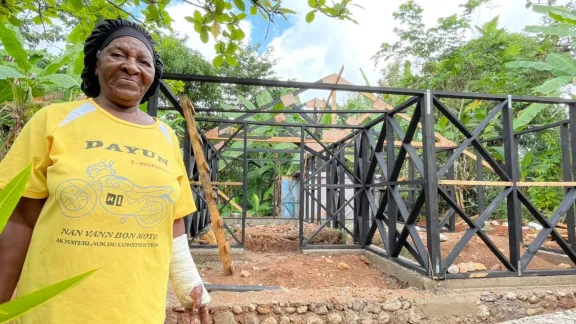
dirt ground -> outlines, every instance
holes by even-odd
[[[244,248],[248,251],[265,252],[297,252],[299,244],[299,228],[297,224],[289,224],[291,225],[269,226],[264,226],[246,227],[246,243]],[[311,243],[318,244],[340,244],[347,243],[342,232],[329,228],[325,228],[314,237]],[[310,236],[319,226],[315,224],[305,224],[304,229],[305,236]],[[241,229],[238,229],[236,233],[237,237],[241,237]],[[228,243],[233,244],[236,243],[232,238]]]
[[[213,284],[249,285],[256,286],[260,285],[267,286],[273,286],[292,289],[323,289],[337,287],[354,287],[359,288],[370,287],[384,289],[391,288],[394,284],[392,279],[387,277],[385,273],[367,264],[362,256],[317,256],[293,253],[263,253],[245,252],[248,261],[235,261],[235,276],[226,276],[222,273],[221,266],[218,262],[201,264],[199,271],[204,279]]]

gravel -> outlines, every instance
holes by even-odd
[[[571,311],[562,312],[551,314],[547,314],[529,317],[526,317],[521,319],[504,322],[501,324],[576,324],[576,313]]]

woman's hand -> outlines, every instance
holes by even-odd
[[[190,315],[190,319],[189,324],[196,324],[194,319],[198,318],[200,320],[200,324],[209,324],[209,307],[206,305],[201,305],[202,296],[203,292],[203,286],[197,286],[191,291],[190,295],[193,300],[193,309],[187,309]]]

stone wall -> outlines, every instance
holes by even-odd
[[[408,299],[401,296],[394,296],[381,301],[368,301],[356,300],[345,303],[329,302],[310,303],[306,304],[300,303],[272,302],[268,304],[252,304],[245,306],[238,305],[230,307],[218,306],[212,308],[213,316],[213,322],[217,324],[290,324],[383,324],[392,323],[396,324],[433,323],[493,323],[520,318],[533,315],[576,308],[576,299],[573,291],[549,291],[535,290],[521,293],[509,291],[505,292],[476,292],[476,303],[467,305],[457,304],[458,294],[453,294],[422,299]],[[442,307],[426,307],[426,303],[438,304]],[[466,309],[450,310],[456,304]],[[462,292],[462,294],[470,296],[469,292]],[[453,300],[454,304],[449,303]]]

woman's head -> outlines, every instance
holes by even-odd
[[[86,41],[84,48],[85,57],[83,61],[85,65],[82,74],[82,89],[88,97],[95,97],[102,96],[120,106],[130,107],[147,101],[155,92],[163,71],[163,64],[154,49],[154,42],[147,32],[139,26],[126,20],[120,19],[116,20],[106,20],[98,24]]]

